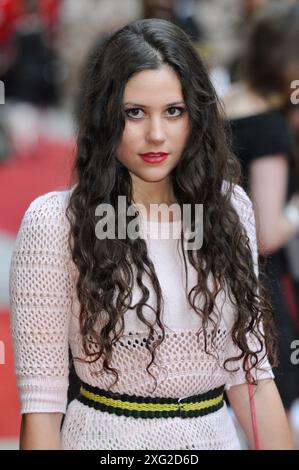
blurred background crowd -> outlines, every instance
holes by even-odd
[[[49,191],[66,188],[70,181],[70,171],[75,152],[76,129],[84,84],[85,67],[105,36],[130,21],[139,18],[164,18],[178,24],[189,36],[208,67],[211,79],[221,99],[234,150],[241,162],[243,173],[242,184],[252,198],[256,213],[262,279],[268,289],[275,313],[279,337],[279,353],[280,365],[274,371],[279,389],[299,448],[299,366],[299,353],[291,356],[294,348],[299,347],[299,110],[295,84],[299,77],[299,3],[295,0],[12,0],[0,0],[0,272],[0,449],[16,448],[20,421],[9,326],[8,283],[10,259],[14,242],[24,212],[34,198]]]

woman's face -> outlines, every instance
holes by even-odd
[[[159,182],[168,178],[180,159],[189,134],[189,119],[182,92],[181,84],[177,76],[171,67],[165,65],[160,70],[147,70],[136,73],[126,84],[123,100],[126,117],[125,126],[120,144],[117,153],[118,160],[127,168],[134,179],[138,178],[146,182]],[[151,152],[163,154],[159,156],[143,155]]]

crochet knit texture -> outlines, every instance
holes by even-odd
[[[64,213],[71,191],[56,191],[44,195],[33,201],[25,213],[17,238],[11,263],[10,280],[11,329],[13,341],[16,374],[22,413],[43,412],[57,412],[66,413],[61,435],[63,449],[238,449],[240,445],[231,416],[225,403],[221,409],[206,416],[186,418],[159,418],[147,419],[119,416],[96,410],[74,400],[67,406],[69,362],[68,350],[69,344],[74,357],[85,357],[79,327],[79,304],[76,292],[77,269],[72,260],[68,244],[69,223]],[[164,301],[163,322],[165,329],[165,339],[156,351],[156,366],[150,369],[157,379],[157,389],[153,392],[153,380],[146,370],[151,355],[144,345],[148,334],[146,327],[137,317],[135,309],[125,313],[125,333],[113,347],[112,366],[118,370],[119,378],[117,385],[110,387],[111,391],[133,395],[163,397],[185,397],[202,393],[225,384],[226,389],[246,381],[240,360],[227,365],[230,370],[238,368],[235,372],[226,371],[223,367],[224,360],[241,352],[232,342],[230,332],[234,319],[234,308],[224,291],[216,297],[216,309],[220,318],[214,343],[217,349],[217,356],[205,353],[203,337],[195,335],[201,325],[200,317],[193,311],[187,301],[183,262],[176,239],[151,239],[151,231],[156,229],[155,222],[149,222],[147,229],[149,236],[146,242],[162,289]],[[249,237],[256,272],[258,274],[255,223],[251,201],[239,186],[235,186],[232,202]],[[85,383],[107,390],[114,380],[110,374],[99,374],[103,362],[101,358],[93,363],[75,361],[76,372]],[[268,360],[264,358],[262,371],[254,370],[257,379],[274,378]],[[188,291],[196,284],[196,270],[188,263]],[[143,280],[150,290],[149,304],[155,306],[155,295],[147,277]],[[133,292],[133,304],[140,298],[140,290],[135,286]],[[162,231],[171,225],[175,231],[179,222],[166,224],[162,222],[160,226]],[[153,318],[151,308],[144,308],[144,314],[149,318]],[[208,344],[211,338],[212,331],[208,330]],[[252,336],[247,339],[254,345]]]

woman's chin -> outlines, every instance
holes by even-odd
[[[140,172],[137,176],[145,182],[150,182],[155,183],[153,182],[158,182],[162,181],[169,176],[169,172],[163,171],[160,170],[162,169],[151,169],[151,170],[143,172]]]

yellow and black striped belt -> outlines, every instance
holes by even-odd
[[[224,385],[209,391],[205,393],[183,398],[149,397],[145,397],[133,395],[120,394],[97,388],[82,382],[80,389],[80,393],[77,399],[82,403],[97,410],[99,410],[114,414],[137,418],[166,418],[177,417],[186,418],[204,416],[219,410],[223,406],[224,400],[223,401]]]

